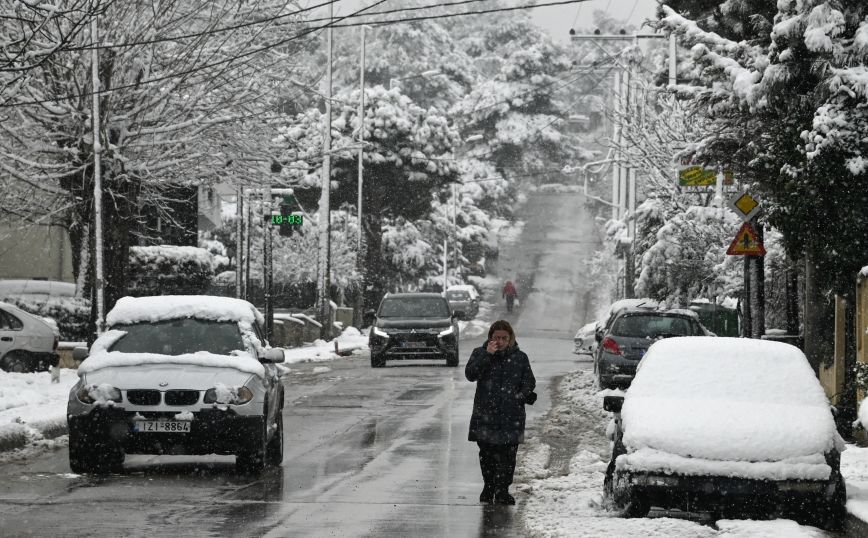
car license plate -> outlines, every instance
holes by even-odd
[[[403,342],[402,343],[402,347],[408,348],[425,347],[427,347],[426,346],[425,342],[413,341],[405,341]]]
[[[133,431],[140,433],[189,433],[191,421],[136,421],[133,426]]]

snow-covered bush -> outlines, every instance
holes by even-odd
[[[0,301],[7,302],[29,313],[54,320],[60,333],[60,341],[86,341],[88,337],[88,325],[91,308],[90,300],[73,297],[49,297],[45,299],[36,299],[32,296],[20,295],[10,295],[4,297],[0,297]]]
[[[205,294],[214,274],[216,264],[215,257],[209,252],[202,248],[186,246],[161,245],[157,246],[130,247],[130,256],[128,294],[135,296],[182,294]]]

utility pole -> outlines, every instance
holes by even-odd
[[[361,330],[364,323],[364,312],[366,284],[365,273],[365,257],[363,247],[364,228],[363,223],[363,174],[364,167],[363,160],[364,155],[365,115],[365,84],[366,54],[365,33],[368,26],[362,25],[360,29],[360,91],[358,116],[359,120],[359,127],[358,180],[357,205],[358,223],[357,252],[357,270],[359,277],[359,288],[356,302],[355,315],[355,326]]]
[[[457,237],[457,184],[452,182],[452,231],[453,255],[453,265],[456,277],[459,273],[459,257]]]
[[[272,244],[272,227],[270,222],[272,201],[271,198],[271,186],[267,183],[262,191],[262,217],[261,219],[263,227],[263,282],[265,309],[264,315],[265,319],[265,340],[270,341],[273,331],[273,313],[272,282],[273,267]]]
[[[330,319],[330,192],[331,128],[332,66],[332,56],[333,30],[330,26],[326,31],[327,35],[327,59],[325,113],[326,117],[323,140],[323,160],[321,190],[319,209],[319,273],[317,295],[317,299],[321,329],[320,337],[326,341],[331,338],[332,325]],[[334,5],[329,3],[329,21],[333,18]]]
[[[102,195],[101,168],[100,107],[99,97],[100,89],[98,51],[98,21],[95,12],[94,0],[91,0],[90,6],[92,11],[91,20],[91,39],[93,46],[91,55],[92,65],[92,118],[94,162],[94,184],[93,188],[94,204],[95,259],[95,279],[94,286],[96,294],[96,331],[98,336],[103,332],[105,316],[103,263]]]
[[[242,299],[243,294],[242,290],[243,286],[243,275],[242,271],[243,265],[243,236],[244,218],[243,187],[236,187],[236,215],[237,219],[236,226],[236,269],[235,273],[236,289],[236,298]]]

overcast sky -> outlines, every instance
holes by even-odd
[[[529,11],[537,23],[548,30],[554,38],[563,41],[568,41],[570,27],[589,27],[592,22],[592,14],[597,10],[607,11],[616,18],[623,19],[629,17],[628,22],[638,26],[646,19],[654,18],[657,4],[656,0],[592,0],[582,3],[533,9]],[[541,4],[552,0],[539,0]]]
[[[616,18],[629,18],[628,22],[639,26],[646,18],[653,18],[657,4],[656,0],[590,0],[580,3],[532,9],[528,10],[539,25],[548,30],[555,39],[565,42],[569,40],[569,29],[574,26],[579,27],[587,27],[591,25],[593,12],[597,10],[607,11]],[[370,0],[339,0],[335,5],[335,15],[345,15],[354,11],[365,5],[370,4]],[[400,0],[388,0],[375,10],[382,10],[393,9],[406,4]],[[547,3],[553,0],[538,0],[539,3]],[[481,9],[486,7],[486,2],[480,2]],[[312,3],[319,0],[308,0]],[[454,0],[442,0],[448,2]]]

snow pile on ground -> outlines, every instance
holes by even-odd
[[[343,353],[349,353],[354,357],[369,357],[368,339],[370,327],[360,331],[354,327],[348,327],[334,340],[329,342],[319,339],[310,344],[295,348],[284,349],[285,361],[288,364],[307,362],[315,362],[328,361],[341,358]]]
[[[868,448],[851,445],[847,445],[847,450],[841,454],[841,471],[845,480],[848,498],[847,509],[850,513],[862,520],[868,522]]]
[[[822,455],[835,446],[837,435],[825,394],[803,354],[796,347],[776,342],[737,338],[683,337],[663,340],[653,344],[641,362],[640,371],[630,389],[624,404],[625,445],[631,453],[618,459],[619,468],[650,469],[701,474],[712,473],[713,464],[701,460],[723,460],[742,464],[722,466],[721,471],[728,475],[770,479],[826,477],[830,471]],[[686,458],[692,458],[692,465],[678,467],[687,463]],[[775,462],[772,467],[761,462]]]
[[[63,431],[66,427],[66,404],[70,389],[78,380],[75,370],[60,369],[60,383],[51,383],[49,372],[29,373],[15,373],[0,371],[0,449],[5,446],[18,446],[30,441],[44,438],[44,432]]]

